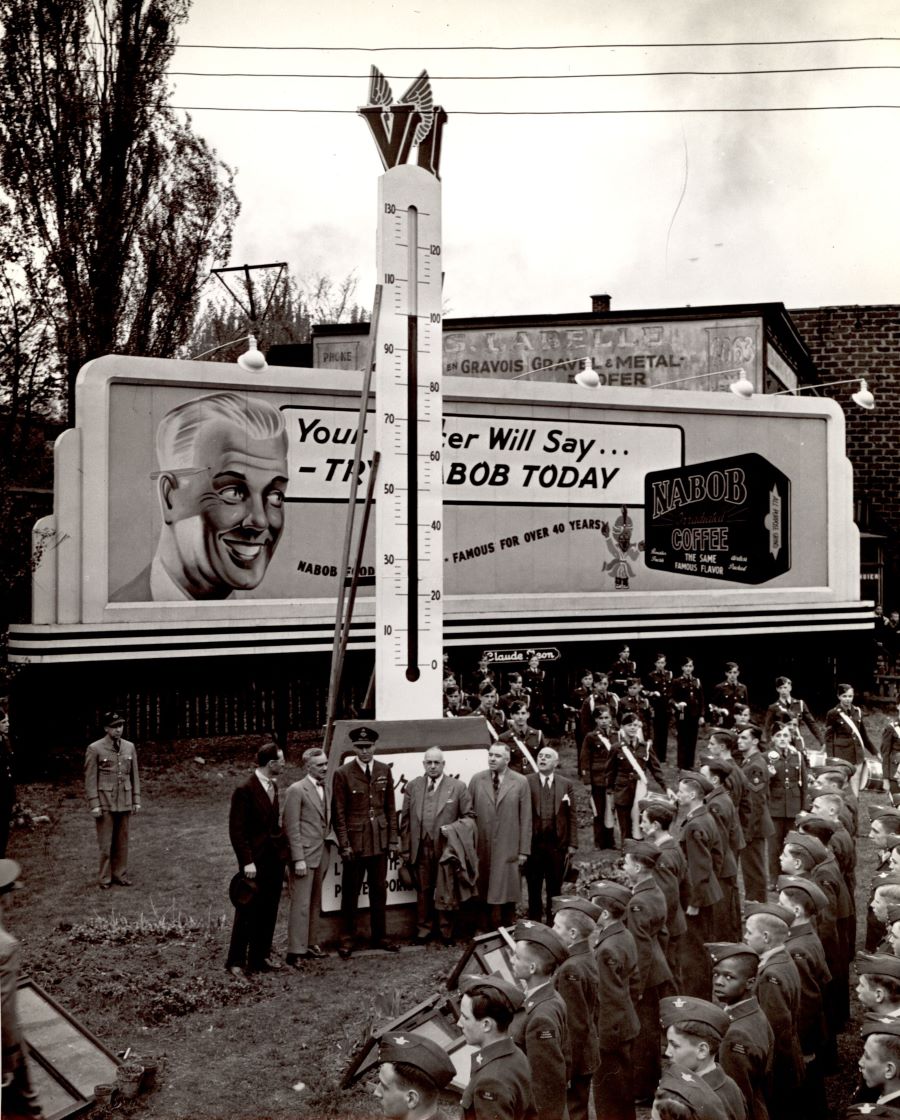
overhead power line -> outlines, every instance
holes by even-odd
[[[899,42],[900,37],[882,36],[863,36],[847,38],[689,42],[588,43],[513,45],[479,44],[468,45],[394,46],[274,45],[178,43],[178,49],[294,51],[310,51],[334,53],[347,52],[371,53],[423,51],[495,51],[500,52],[605,49],[707,48],[716,47],[807,45],[873,42]]]
[[[716,107],[685,108],[549,110],[447,110],[449,116],[544,116],[631,115],[721,113],[759,113],[873,110],[900,110],[900,104],[860,104],[856,105],[826,105],[808,106],[720,108]],[[348,109],[298,108],[223,106],[194,106],[172,105],[171,109],[193,112],[205,111],[337,115],[358,115],[358,110]]]
[[[677,70],[634,72],[614,72],[490,75],[475,74],[467,75],[429,75],[431,81],[537,81],[554,80],[635,78],[681,76],[743,76],[842,72],[847,71],[900,70],[900,64],[862,64],[857,65],[736,70]],[[300,72],[221,72],[168,70],[169,77],[316,79],[368,81],[368,73],[348,74],[306,73]],[[418,75],[385,74],[386,79],[402,81],[414,80]],[[100,73],[99,67],[81,72]]]

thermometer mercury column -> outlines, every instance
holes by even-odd
[[[382,287],[381,314],[377,325],[375,382],[376,388],[375,445],[381,454],[376,511],[376,710],[378,719],[439,718],[442,714],[442,547],[441,382],[442,376],[440,183],[434,175],[418,166],[403,165],[389,169],[379,180],[378,280]]]

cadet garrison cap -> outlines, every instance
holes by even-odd
[[[724,777],[732,773],[735,764],[730,760],[722,756],[706,753],[702,753],[699,758],[701,765],[705,765],[711,772],[716,773]]]
[[[400,1063],[414,1067],[424,1073],[434,1084],[437,1089],[443,1089],[450,1083],[455,1075],[455,1068],[447,1053],[438,1043],[423,1035],[412,1032],[395,1032],[382,1036],[379,1043],[379,1063]]]
[[[670,1096],[685,1101],[696,1116],[705,1120],[726,1120],[727,1115],[718,1095],[699,1074],[691,1072],[673,1061],[663,1073],[656,1090],[656,1098]]]
[[[789,831],[783,844],[800,847],[812,856],[816,865],[826,858],[828,854],[828,850],[821,840],[811,834],[804,833],[797,831]]]
[[[637,859],[648,862],[652,867],[656,864],[661,855],[661,849],[656,845],[646,840],[625,839],[624,844],[624,850],[626,854],[631,855]]]
[[[743,912],[745,917],[749,917],[754,915],[765,914],[776,917],[783,921],[786,925],[790,926],[793,921],[795,916],[793,912],[782,906],[776,903],[753,901],[746,901]]]
[[[900,873],[896,872],[880,872],[873,878],[871,886],[873,891],[883,886],[900,885]]]
[[[515,941],[524,941],[538,944],[549,950],[557,964],[560,964],[568,958],[569,953],[561,938],[556,934],[552,928],[538,921],[532,920],[519,920],[514,929],[513,936]]]
[[[466,975],[460,979],[459,990],[464,994],[469,994],[475,989],[481,987],[490,989],[508,1002],[514,1011],[520,1009],[524,1001],[524,994],[522,989],[505,979],[498,973],[492,973],[488,975]]]
[[[714,786],[706,776],[695,770],[682,770],[679,775],[679,781],[691,781],[697,784],[705,795],[711,792]]]
[[[609,900],[617,902],[625,907],[631,899],[632,893],[628,887],[620,883],[608,880],[602,880],[589,885],[590,898],[594,902],[599,902],[602,907],[602,901]]]
[[[373,744],[378,740],[379,736],[378,732],[373,728],[364,725],[353,729],[348,733],[349,740],[355,745],[360,745]]]
[[[660,1022],[664,1029],[688,1021],[701,1022],[709,1026],[723,1037],[732,1021],[724,1009],[704,999],[682,995],[663,997],[660,1001]]]
[[[881,1104],[870,1102],[854,1103],[848,1106],[844,1113],[844,1120],[898,1120],[900,1116],[900,1109],[889,1104]]]
[[[860,951],[856,955],[854,962],[859,975],[872,975],[887,976],[900,981],[900,959],[890,954],[879,954]]]
[[[863,1037],[873,1034],[882,1034],[900,1037],[900,1019],[887,1017],[866,1017],[863,1022],[861,1029],[861,1033]]]
[[[869,816],[870,822],[883,818],[887,818],[896,819],[900,818],[900,808],[888,805],[876,805],[869,808]]]
[[[821,839],[825,837],[830,838],[840,827],[839,823],[835,821],[818,814],[802,811],[795,817],[795,822],[798,829],[810,829],[811,834],[817,836]]]
[[[666,818],[667,823],[671,823],[677,814],[677,806],[668,800],[660,796],[643,798],[638,801],[638,808],[640,812],[652,808],[654,812]]]
[[[705,943],[705,947],[712,960],[713,964],[717,964],[732,957],[743,956],[754,958],[758,963],[759,954],[748,945],[743,943],[725,942],[727,943]]]
[[[828,899],[824,892],[816,883],[800,876],[780,875],[777,880],[776,886],[779,891],[789,887],[803,891],[811,900],[817,911],[828,907]]]
[[[575,895],[563,895],[554,897],[552,901],[555,913],[567,909],[577,910],[586,914],[595,922],[599,917],[602,909],[586,898]]]

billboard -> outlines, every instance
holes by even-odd
[[[741,399],[717,392],[655,391],[444,377],[439,387],[443,397],[443,594],[445,644],[544,647],[586,636],[721,632],[722,625],[760,632],[821,626],[864,628],[867,610],[858,601],[858,536],[852,520],[851,474],[844,447],[843,413],[833,401],[790,397]],[[33,622],[11,630],[11,656],[19,660],[331,649],[340,562],[358,421],[361,375],[274,367],[254,376],[233,365],[109,356],[85,366],[76,388],[78,425],[57,442],[54,514],[37,526]],[[349,644],[362,649],[374,644],[374,578],[386,559],[374,555],[373,532],[361,563],[362,584]],[[747,493],[736,503],[717,497],[719,473],[742,469]],[[363,484],[371,466],[375,426],[383,421],[375,400],[365,418],[362,454]],[[667,506],[660,494],[693,493],[701,486],[704,501]],[[710,531],[728,521],[729,561],[719,564],[723,536]]]

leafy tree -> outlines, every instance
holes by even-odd
[[[89,359],[111,352],[169,356],[187,339],[196,312],[200,286],[212,265],[226,261],[238,205],[230,172],[198,134],[169,107],[166,69],[175,46],[175,30],[187,15],[187,0],[0,0],[0,150],[0,194],[9,204],[9,221],[21,253],[19,281],[48,328],[63,379],[69,421],[74,421],[74,382],[78,369]]]

